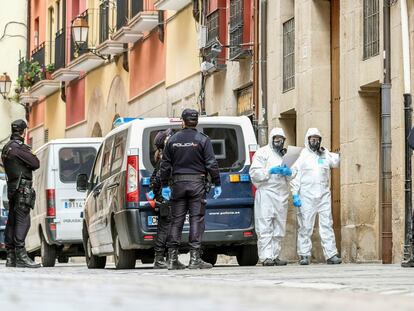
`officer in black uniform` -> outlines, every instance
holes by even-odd
[[[154,140],[154,144],[157,149],[154,156],[155,164],[154,170],[150,180],[150,187],[151,191],[147,194],[149,199],[154,199],[155,206],[153,206],[158,217],[157,232],[154,243],[155,258],[154,259],[154,269],[167,269],[167,263],[164,258],[166,249],[166,242],[170,227],[171,216],[169,202],[164,199],[161,193],[162,187],[160,179],[160,165],[165,144],[172,135],[174,130],[168,128],[167,130],[158,132]]]
[[[187,212],[189,212],[190,228],[189,240],[190,248],[190,262],[188,268],[193,269],[203,269],[212,268],[211,264],[204,262],[201,258],[201,243],[205,227],[206,183],[208,173],[214,186],[214,199],[221,195],[221,185],[219,169],[209,137],[197,131],[196,127],[198,123],[198,111],[191,109],[185,109],[182,114],[183,129],[171,137],[165,146],[160,168],[161,172],[162,194],[166,200],[171,200],[171,228],[167,239],[168,255],[168,269],[173,270],[186,268],[178,259],[178,249]],[[170,177],[172,181],[171,190],[169,186]]]
[[[7,256],[6,267],[18,267],[37,268],[41,266],[28,257],[25,247],[25,239],[30,227],[30,209],[34,207],[35,195],[32,185],[32,172],[40,167],[39,160],[31,151],[30,147],[24,143],[24,137],[27,125],[24,120],[19,119],[11,123],[11,128],[12,134],[9,141],[3,148],[1,155],[7,178],[9,206],[9,212],[8,219],[5,231],[5,241],[7,252]]]

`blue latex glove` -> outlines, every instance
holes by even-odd
[[[290,176],[292,175],[292,171],[288,166],[284,165],[282,168],[282,170],[281,175],[286,176]]]
[[[298,194],[294,194],[296,195],[293,195],[293,205],[296,207],[301,207],[302,203],[301,204],[301,200]]]
[[[151,200],[153,200],[155,196],[155,195],[152,190],[151,191],[147,193],[147,198]]]
[[[165,200],[169,201],[170,199],[171,194],[171,190],[170,187],[166,186],[168,187],[163,187],[162,190],[162,196]]]
[[[283,168],[282,166],[273,166],[275,167],[270,168],[269,173],[272,174],[282,174]]]
[[[213,198],[216,199],[221,195],[222,191],[222,190],[221,186],[216,186],[214,189],[214,193]]]

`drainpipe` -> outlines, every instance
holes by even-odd
[[[260,49],[261,55],[260,63],[261,71],[261,90],[262,106],[262,110],[261,121],[258,129],[259,135],[259,144],[262,146],[267,144],[268,134],[268,123],[267,102],[268,98],[267,89],[268,91],[267,84],[267,0],[261,0],[260,3],[261,19],[260,23],[261,33],[261,45]]]
[[[391,137],[391,47],[390,14],[390,6],[384,1],[383,13],[384,25],[384,81],[381,87],[381,198],[382,220],[382,260],[384,264],[392,263],[392,192],[391,183],[392,179],[391,160],[391,152],[392,148]]]
[[[26,61],[30,60],[30,50],[31,30],[31,0],[27,0],[27,34],[26,39],[27,37],[26,46]],[[25,109],[25,117],[28,124],[30,120],[30,104],[28,103],[26,103],[24,107]]]
[[[253,50],[253,93],[254,113],[253,124],[256,136],[258,139],[258,127],[260,118],[259,113],[260,109],[259,108],[260,105],[259,100],[259,45],[259,0],[254,0],[254,12],[253,10],[254,16],[254,30],[253,34],[254,40],[253,38],[254,43]]]
[[[414,220],[412,210],[412,151],[408,144],[407,138],[412,127],[412,120],[411,116],[412,112],[411,81],[410,50],[409,31],[407,5],[406,0],[401,0],[400,3],[401,17],[402,39],[403,63],[404,91],[403,98],[404,96],[404,104],[405,146],[405,209],[404,256],[402,266],[414,266],[413,237],[413,225]]]

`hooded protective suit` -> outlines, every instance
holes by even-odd
[[[311,237],[315,221],[316,215],[319,214],[319,232],[325,258],[328,259],[337,254],[333,224],[331,208],[330,177],[330,169],[339,166],[339,155],[328,151],[327,149],[323,148],[315,152],[310,149],[308,139],[311,136],[318,136],[322,137],[318,129],[314,128],[309,128],[305,137],[305,147],[302,151],[298,159],[295,163],[292,168],[294,178],[291,180],[292,192],[293,195],[299,195],[303,206],[297,208],[298,230],[298,239],[297,250],[299,256],[310,256],[312,247]]]
[[[269,135],[269,144],[257,150],[254,156],[253,162],[249,172],[253,183],[257,189],[255,199],[255,228],[258,238],[258,250],[259,258],[262,262],[267,259],[275,259],[279,256],[281,248],[281,242],[285,234],[289,192],[289,181],[290,177],[269,173],[270,168],[281,165],[282,161],[282,157],[272,146],[273,137],[277,135],[286,137],[282,128],[274,128]]]

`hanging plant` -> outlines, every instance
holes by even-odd
[[[23,66],[23,70],[21,75],[18,76],[17,82],[20,87],[21,88],[28,89],[32,87],[38,80],[42,79],[42,70],[40,65],[39,62],[35,61],[34,62],[30,61],[26,61]]]

